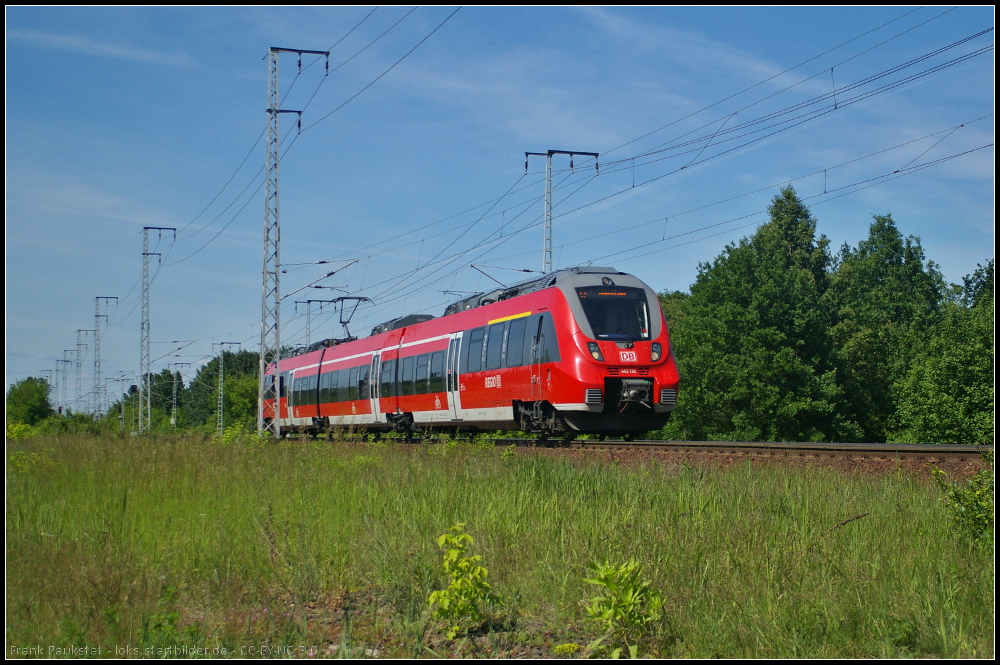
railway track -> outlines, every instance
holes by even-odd
[[[979,461],[983,452],[994,450],[992,446],[941,444],[818,443],[790,442],[705,442],[649,440],[632,442],[609,440],[603,441],[587,440],[567,442],[552,440],[542,442],[532,439],[511,439],[495,439],[497,446],[515,445],[521,447],[549,445],[565,449],[579,449],[601,451],[629,450],[634,451],[694,453],[746,458],[753,458],[850,459],[891,460],[925,462],[945,461]]]

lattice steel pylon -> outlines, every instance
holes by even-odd
[[[573,170],[573,156],[578,155],[591,156],[595,158],[595,170],[599,170],[598,159],[600,153],[575,151],[549,150],[544,153],[525,152],[525,173],[527,174],[529,156],[546,156],[545,202],[543,224],[543,260],[542,273],[549,273],[553,271],[552,255],[553,251],[552,214],[553,205],[552,200],[552,156],[558,154],[570,155],[570,169]]]
[[[63,352],[62,366],[61,383],[61,405],[64,411],[68,410],[69,404],[67,400],[68,383],[67,372],[67,365],[72,364],[73,361],[68,357],[70,353],[75,353],[75,349],[65,349]]]
[[[114,299],[117,303],[118,297],[95,297],[95,317],[94,350],[95,354],[94,363],[94,384],[95,416],[99,417],[103,417],[104,413],[105,393],[105,387],[101,380],[100,339],[101,341],[100,326],[100,319],[103,318],[107,319],[109,316],[100,314],[100,300],[109,301]]]
[[[178,369],[171,371],[173,381],[172,402],[172,406],[170,423],[172,427],[176,428],[177,423],[178,401],[178,393],[177,388],[178,384],[178,380],[180,373]],[[191,362],[182,362],[180,363],[170,363],[170,366],[175,368],[181,366],[191,367]]]
[[[225,346],[241,346],[241,342],[223,342],[221,343],[213,343],[213,349],[217,344],[220,348],[218,388],[217,393],[217,429],[220,440],[224,432],[224,422],[223,418],[224,400],[224,362]]]
[[[151,411],[151,366],[149,346],[150,342],[149,295],[150,280],[149,275],[149,257],[162,255],[149,252],[149,231],[156,230],[161,236],[163,231],[172,231],[176,240],[176,229],[171,227],[143,227],[143,254],[142,299],[141,316],[139,393],[138,426],[139,435],[145,433],[150,429]]]
[[[280,439],[280,424],[277,412],[273,418],[264,419],[264,401],[269,400],[277,410],[280,387],[280,263],[280,225],[279,180],[280,146],[279,117],[281,113],[297,113],[301,128],[301,111],[281,110],[279,94],[279,57],[281,52],[290,52],[299,54],[299,72],[302,73],[301,56],[305,54],[326,55],[327,74],[329,70],[329,51],[316,51],[271,47],[269,51],[269,69],[267,147],[265,174],[265,186],[263,238],[262,298],[257,429],[259,434],[267,434]],[[271,381],[266,381],[265,372],[272,361],[275,366]]]
[[[82,358],[81,347],[86,349],[87,345],[83,341],[83,336],[87,333],[94,333],[94,330],[89,330],[77,329],[77,336],[76,367],[76,394],[74,402],[79,410],[84,412],[88,410],[88,406],[83,398],[82,391]]]

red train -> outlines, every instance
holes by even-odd
[[[343,426],[379,431],[445,430],[449,431],[518,430],[569,440],[582,433],[632,438],[664,426],[676,404],[679,378],[666,323],[655,292],[633,276],[609,268],[579,267],[550,273],[541,278],[458,301],[447,308],[444,316],[412,315],[376,326],[369,337],[337,344],[327,341],[280,359],[280,431],[316,433]],[[264,418],[275,418],[273,399],[263,403]],[[273,383],[274,364],[266,372]]]

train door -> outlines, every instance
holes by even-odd
[[[288,422],[281,424],[292,426],[295,422],[296,393],[293,389],[295,383],[295,370],[291,370],[287,373],[286,402],[286,411],[284,415]]]
[[[535,399],[541,399],[543,395],[543,381],[541,368],[543,343],[543,332],[544,315],[537,318],[537,327],[533,330],[529,328],[528,334],[531,335],[531,355],[530,359],[531,375],[531,383],[532,397]]]
[[[372,357],[370,369],[369,388],[369,395],[372,418],[373,422],[382,422],[382,415],[380,409],[379,400],[381,387],[380,374],[380,353],[376,351]]]
[[[451,416],[452,420],[461,420],[460,411],[460,387],[458,367],[459,368],[460,347],[462,332],[454,334],[450,340],[446,362],[447,371],[446,373],[447,381],[446,379],[447,398],[450,406]]]

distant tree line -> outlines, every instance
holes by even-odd
[[[875,215],[867,239],[831,254],[826,237],[816,237],[816,220],[789,186],[770,202],[770,219],[750,237],[728,246],[713,262],[702,264],[690,292],[664,292],[661,297],[682,377],[677,409],[663,434],[671,438],[693,440],[735,440],[984,443],[993,441],[994,379],[994,261],[980,266],[959,285],[947,285],[935,263],[926,260],[918,237],[903,237],[890,215]]]

